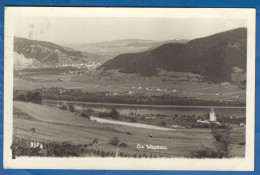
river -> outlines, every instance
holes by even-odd
[[[100,112],[107,112],[111,111],[112,108],[114,108],[121,114],[129,114],[131,113],[145,115],[150,115],[152,114],[156,115],[158,114],[163,115],[174,116],[175,114],[180,115],[192,115],[201,116],[209,113],[210,109],[211,106],[183,106],[161,105],[149,105],[127,104],[121,104],[103,103],[81,102],[64,101],[50,100],[44,100],[43,103],[44,104],[58,107],[64,104],[71,105],[69,104],[73,105],[76,109],[82,110],[91,109]],[[245,107],[241,107],[215,106],[214,109],[215,113],[222,116],[245,117],[246,115],[246,109]]]
[[[72,105],[77,109],[81,110],[92,109],[96,111],[103,112],[107,112],[111,111],[112,108],[114,108],[121,114],[129,114],[131,113],[145,115],[149,115],[153,114],[155,115],[159,114],[163,115],[174,116],[175,114],[180,115],[192,115],[201,116],[209,113],[210,109],[211,106],[183,106],[161,105],[149,105],[127,104],[123,104],[103,103],[81,102],[68,101],[48,100],[44,100],[43,103],[44,104],[58,107],[64,104],[70,105],[71,104]],[[246,109],[245,107],[241,107],[215,106],[214,109],[215,113],[222,116],[245,117],[246,115]]]

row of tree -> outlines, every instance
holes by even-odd
[[[41,104],[42,102],[42,100],[43,98],[41,93],[37,91],[14,91],[13,96],[13,100],[16,101],[33,102],[31,103]]]
[[[127,95],[122,95],[108,96],[104,93],[97,93],[83,92],[80,90],[69,90],[62,93],[57,89],[53,88],[43,92],[43,97],[44,99],[55,100],[76,101],[89,102],[112,103],[133,104],[140,104],[163,105],[184,105],[195,106],[193,105],[200,106],[245,106],[245,102],[239,101],[222,101],[204,100],[191,97],[184,97],[168,95],[161,95],[163,96],[156,95],[152,96],[136,95],[131,96]]]

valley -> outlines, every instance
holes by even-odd
[[[61,46],[50,42],[14,37],[13,112],[13,124],[14,156],[83,156],[113,157],[118,156],[118,148],[120,157],[171,157],[202,158],[245,157],[245,141],[246,119],[246,109],[246,81],[247,71],[246,46],[247,28],[239,28],[192,40],[178,40],[158,41],[135,39],[129,39],[77,45]],[[215,137],[216,135],[229,140],[224,155],[218,148],[220,142]],[[30,148],[30,142],[36,143],[43,146],[39,149]],[[201,155],[197,155],[206,148]]]

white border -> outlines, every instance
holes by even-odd
[[[216,170],[239,171],[254,171],[254,137],[255,81],[255,17],[256,13],[255,9],[221,8],[72,8],[65,7],[61,8],[55,7],[5,7],[5,40],[4,75],[4,158],[3,162],[5,168],[34,169],[110,169],[133,170]],[[248,23],[247,56],[247,86],[246,135],[246,158],[224,159],[187,159],[181,158],[163,159],[159,158],[155,159],[114,158],[28,158],[24,157],[22,158],[12,159],[10,146],[12,142],[13,126],[13,100],[13,47],[14,19],[19,16],[25,16],[38,17],[42,16],[83,17],[129,17],[158,18],[197,18],[242,19],[246,19]]]

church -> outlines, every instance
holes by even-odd
[[[212,108],[211,106],[209,116],[209,121],[212,122],[216,122],[216,116],[214,110],[213,106]]]
[[[211,123],[214,123],[219,124],[219,122],[216,122],[216,116],[214,110],[214,109],[212,106],[210,109],[209,116],[209,120],[200,119],[196,121],[200,123],[209,123],[207,124]]]

